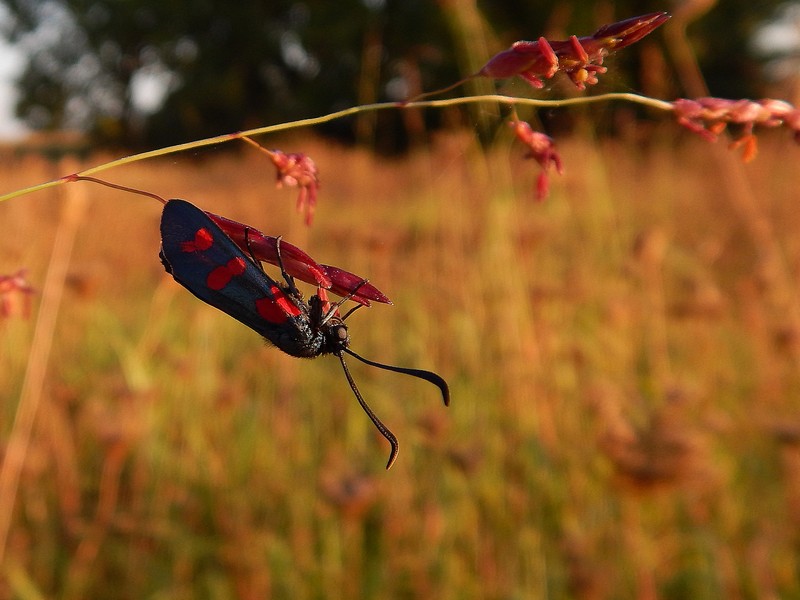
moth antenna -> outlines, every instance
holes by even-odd
[[[323,325],[333,317],[344,303],[353,298],[360,288],[367,284],[369,280],[367,279],[362,279],[347,295],[335,303],[332,304],[330,308],[324,316],[319,325]],[[355,307],[349,310],[342,319],[343,321],[358,308],[362,307],[361,303]]]
[[[387,470],[391,468],[397,457],[399,449],[399,444],[395,436],[381,421],[368,405],[362,396],[350,372],[344,359],[343,355],[340,351],[337,355],[340,361],[349,384],[359,403],[370,419],[378,430],[389,442],[391,446],[391,452],[386,467]],[[347,351],[358,358],[354,353]]]
[[[341,317],[342,321],[346,320],[347,318],[357,310],[364,307],[364,305],[362,304],[357,304],[349,310]]]
[[[445,406],[449,406],[450,398],[449,386],[443,378],[434,372],[418,369],[395,366],[381,363],[364,358],[348,348],[344,348],[343,351],[354,357],[364,363],[375,367],[408,375],[425,380],[439,387],[442,394]]]

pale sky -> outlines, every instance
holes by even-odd
[[[22,66],[22,58],[19,52],[0,38],[0,141],[17,138],[25,135],[25,129],[21,123],[14,118],[14,105],[16,98],[16,92],[13,83],[13,79],[18,73]]]

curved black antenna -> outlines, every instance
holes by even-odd
[[[415,377],[428,381],[439,387],[442,394],[445,406],[449,406],[450,400],[449,386],[443,378],[437,374],[430,371],[389,365],[373,361],[365,358],[357,354],[348,348],[344,348],[343,351],[368,365],[387,370],[409,375]]]
[[[364,307],[364,305],[362,304],[357,304],[346,312],[341,318],[342,321],[346,320],[348,317],[358,309]]]
[[[338,351],[337,355],[342,365],[345,374],[352,390],[362,408],[366,413],[380,433],[388,440],[391,446],[391,452],[386,467],[387,470],[391,468],[397,457],[399,449],[399,444],[394,434],[385,426],[368,405],[360,393],[352,376],[347,366],[342,353]],[[351,354],[354,353],[347,351]]]
[[[331,307],[323,317],[319,324],[321,326],[328,322],[337,312],[340,307],[346,302],[355,296],[359,289],[368,283],[369,279],[362,279],[347,295],[331,305]],[[347,314],[341,319],[343,320],[349,316],[358,306],[347,312]]]

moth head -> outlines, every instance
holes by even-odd
[[[339,318],[332,318],[326,325],[324,334],[329,352],[337,354],[348,347],[350,343],[349,333],[346,325]]]

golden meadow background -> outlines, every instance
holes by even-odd
[[[499,598],[800,598],[800,320],[797,168],[800,150],[784,133],[763,134],[758,159],[742,166],[723,144],[709,145],[667,125],[651,142],[559,139],[567,173],[554,179],[551,197],[539,205],[532,198],[537,167],[522,160],[518,145],[484,154],[469,137],[450,136],[400,162],[385,160],[313,139],[259,140],[271,147],[310,153],[321,169],[322,185],[316,221],[308,230],[294,211],[295,190],[274,190],[274,169],[257,153],[211,151],[136,164],[102,174],[109,180],[184,199],[297,243],[317,259],[368,277],[396,303],[360,311],[348,321],[355,350],[375,360],[436,370],[452,385],[453,405],[445,410],[433,385],[350,362],[366,399],[400,439],[400,457],[391,472],[384,471],[388,448],[355,401],[335,359],[300,361],[265,346],[256,334],[190,295],[163,272],[157,257],[160,204],[88,183],[68,184],[0,205],[0,274],[25,266],[37,291],[31,318],[0,322],[0,449],[7,462],[20,429],[19,398],[37,406],[14,493],[0,496],[0,517],[6,518],[0,599],[23,598]],[[0,166],[3,191],[10,191],[109,160],[109,155],[58,163],[7,153]],[[48,270],[64,271],[64,285],[44,288]],[[53,323],[52,335],[33,339],[38,320]],[[57,311],[47,299],[63,294]]]

